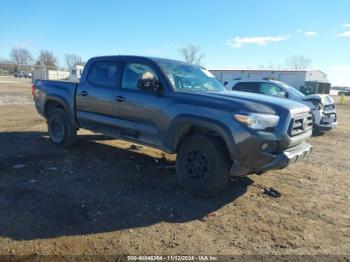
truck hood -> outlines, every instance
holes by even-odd
[[[217,98],[221,100],[225,100],[230,102],[234,102],[242,105],[250,110],[254,112],[264,113],[277,114],[281,110],[286,110],[294,114],[302,113],[310,111],[308,107],[298,102],[297,102],[282,98],[278,98],[265,95],[245,92],[237,91],[222,91],[218,92],[201,92],[195,93],[199,95],[213,98]]]
[[[309,95],[303,98],[304,101],[309,101],[316,100],[324,105],[332,105],[334,104],[334,100],[333,99],[330,95],[324,94],[315,94],[313,95]]]

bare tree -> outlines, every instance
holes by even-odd
[[[84,65],[85,63],[81,57],[75,54],[65,54],[64,56],[64,60],[67,67],[70,68],[77,65]]]
[[[30,65],[33,61],[33,59],[30,53],[27,49],[19,48],[13,48],[10,53],[10,55],[11,61],[12,61],[17,64],[18,68],[19,71],[21,65],[26,65],[28,69],[28,65]]]
[[[39,65],[43,65],[47,67],[56,68],[57,66],[57,58],[54,56],[52,51],[46,50],[41,50],[39,56],[37,63]]]
[[[287,58],[286,62],[286,66],[290,69],[297,70],[304,70],[310,68],[312,61],[311,59],[306,57],[302,55],[297,55]]]
[[[189,63],[198,65],[202,65],[202,59],[203,59],[205,55],[201,53],[200,52],[200,47],[196,46],[192,44],[187,44],[186,46],[180,49],[180,53],[186,62]]]

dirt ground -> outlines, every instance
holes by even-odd
[[[56,148],[48,140],[46,122],[36,113],[31,97],[31,85],[29,80],[16,80],[6,77],[0,78],[0,254],[54,254],[58,255],[97,254],[199,255],[274,254],[327,254],[350,255],[350,104],[337,105],[339,125],[337,129],[310,139],[314,149],[309,159],[279,171],[271,171],[262,176],[253,175],[232,180],[222,194],[212,199],[199,199],[186,194],[176,181],[173,165],[174,156],[164,155],[169,160],[162,159],[163,153],[146,147],[133,147],[128,143],[110,139],[81,130],[78,144],[69,150]],[[283,194],[278,198],[273,198],[263,193],[263,187],[273,187]]]

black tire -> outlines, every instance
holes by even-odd
[[[188,137],[181,144],[177,156],[176,162],[177,176],[179,181],[184,188],[192,194],[201,197],[207,197],[215,195],[221,191],[227,184],[229,180],[229,171],[231,163],[229,156],[224,144],[219,138],[196,134]]]
[[[61,108],[57,108],[50,111],[47,118],[48,122],[48,130],[51,141],[56,145],[60,147],[70,147],[74,145],[76,141],[77,137],[77,131],[69,119],[65,111]]]

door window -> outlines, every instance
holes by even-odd
[[[116,63],[114,62],[96,62],[91,65],[88,76],[88,81],[93,84],[97,86],[111,87],[111,88],[116,86],[117,80],[117,73],[118,67]]]
[[[126,66],[124,72],[122,84],[122,88],[133,89],[140,89],[140,85],[142,85],[144,81],[148,82],[153,81],[158,83],[159,79],[158,78],[154,72],[148,65],[135,63],[131,63]]]
[[[286,97],[286,92],[281,88],[273,84],[269,83],[261,83],[260,86],[259,92],[266,95],[280,97]]]

